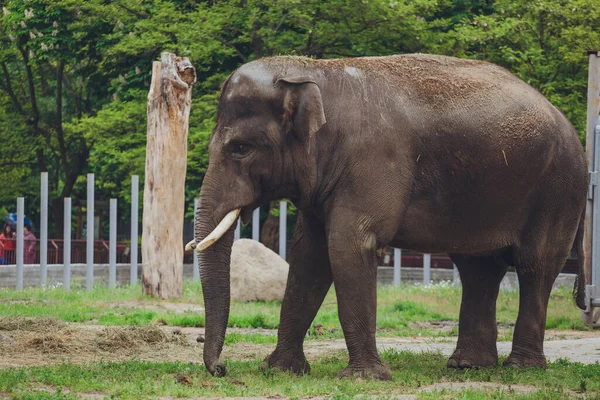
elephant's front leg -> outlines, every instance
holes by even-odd
[[[297,374],[310,372],[310,366],[305,357],[303,350],[303,344],[304,338],[326,295],[331,285],[332,280],[324,229],[317,221],[300,213],[298,217],[290,259],[290,266],[286,290],[282,304],[278,336],[278,341],[275,351],[267,357],[261,366],[262,370],[270,368],[286,371],[292,371]]]
[[[329,250],[333,279],[338,301],[338,311],[349,354],[349,366],[339,373],[338,377],[370,377],[375,379],[390,380],[392,375],[390,368],[381,361],[376,346],[376,333],[377,271],[376,251],[377,243],[375,234],[367,229],[361,229],[348,223],[349,221],[360,222],[360,219],[342,218],[347,222],[336,226],[332,226],[329,232]]]

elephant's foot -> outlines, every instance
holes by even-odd
[[[498,357],[496,352],[484,351],[466,350],[457,348],[449,359],[447,365],[448,368],[462,369],[467,368],[473,368],[491,366],[496,365],[498,361]]]
[[[311,368],[303,353],[301,352],[288,353],[275,350],[271,355],[267,356],[260,366],[260,370],[264,372],[268,370],[288,372],[292,372],[297,375],[307,374],[310,373]]]
[[[365,365],[356,366],[350,365],[338,373],[338,378],[370,378],[380,380],[391,380],[392,376],[392,372],[390,368],[385,364],[380,362],[380,363],[373,364],[365,366]]]
[[[547,360],[543,354],[534,356],[529,355],[527,356],[512,352],[510,356],[504,361],[503,365],[508,366],[515,368],[522,368],[535,367],[543,369],[547,369]]]

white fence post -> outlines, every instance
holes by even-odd
[[[427,253],[423,254],[423,284],[426,286],[430,285],[431,277],[431,255],[432,254]]]
[[[240,219],[242,218],[238,218],[236,227],[234,233],[234,241],[239,240],[241,236],[241,224]]]
[[[260,208],[261,207],[257,208],[253,211],[252,222],[252,239],[256,241],[259,241],[260,231]]]
[[[86,215],[86,288],[89,292],[93,289],[94,283],[94,195],[95,177],[93,173],[89,173],[87,176],[87,192]]]
[[[117,225],[117,199],[111,198],[110,201],[110,217],[109,240],[109,279],[108,284],[109,288],[115,288],[116,284],[116,259]]]
[[[16,290],[23,290],[24,260],[24,197],[17,197],[17,220],[16,253]]]
[[[71,198],[64,198],[64,218],[63,241],[63,259],[64,263],[63,278],[63,286],[65,290],[69,290],[71,281]]]
[[[130,259],[131,263],[130,270],[130,285],[134,285],[137,283],[138,269],[138,231],[139,197],[139,176],[133,174],[132,178],[131,197],[132,200],[131,205],[131,227],[130,250]]]
[[[394,264],[393,277],[394,285],[398,287],[401,283],[401,255],[402,251],[398,248],[394,248]]]
[[[284,260],[286,260],[287,230],[287,201],[280,201],[280,205],[279,228],[279,251],[280,257]]]
[[[193,280],[195,281],[200,281],[199,266],[198,253],[194,248],[193,253]],[[196,215],[199,202],[199,200],[195,198],[194,203],[194,225],[193,223],[194,231],[194,238],[195,236],[196,226],[196,222],[197,222],[195,217]]]
[[[48,241],[48,172],[41,172],[41,187],[40,210],[40,282],[42,287],[47,286],[47,257],[48,253],[47,249]]]
[[[595,301],[600,296],[600,244],[598,241],[600,238],[600,199],[594,197],[592,212],[592,257],[591,255],[592,263],[590,276],[592,289],[590,290]],[[600,171],[600,124],[595,127],[595,136],[594,140],[595,146],[594,150],[595,154],[594,159],[594,170],[596,174]],[[593,194],[597,197],[600,196],[600,187],[595,186]],[[599,74],[600,75],[600,64],[599,66]],[[600,80],[600,76],[597,78]]]

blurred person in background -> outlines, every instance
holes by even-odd
[[[14,249],[16,248],[15,233],[11,225],[5,224],[3,230],[1,235],[0,233],[0,265],[7,265],[9,257],[14,254]]]
[[[24,254],[23,256],[24,264],[34,264],[36,256],[36,238],[31,229],[31,225],[25,224],[24,227]]]

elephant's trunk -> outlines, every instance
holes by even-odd
[[[222,237],[209,247],[199,253],[200,271],[205,309],[205,339],[203,356],[206,367],[211,374],[221,377],[226,374],[225,364],[218,360],[223,347],[230,308],[230,261],[235,225],[234,223]],[[201,195],[200,202],[196,216],[196,230],[195,235],[197,240],[204,238],[212,232],[217,225],[218,221],[214,221],[215,211],[218,207],[206,206],[206,199],[211,197]]]

